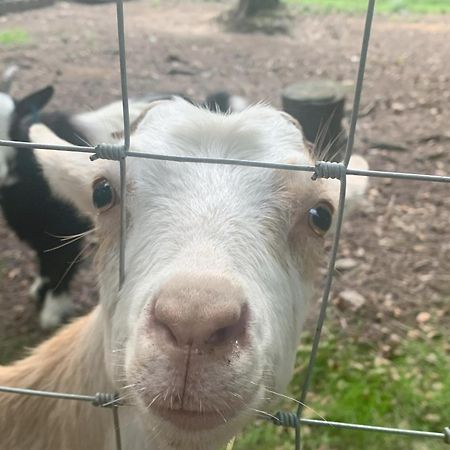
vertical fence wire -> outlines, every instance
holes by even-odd
[[[333,280],[334,269],[340,238],[345,203],[346,181],[346,168],[350,160],[352,153],[357,120],[364,77],[369,42],[375,3],[375,0],[369,0],[359,66],[354,98],[354,104],[352,113],[351,124],[349,135],[347,142],[344,160],[341,164],[340,172],[335,174],[340,178],[340,191],[337,215],[336,229],[330,257],[320,311],[315,333],[311,352],[300,399],[297,411],[297,415],[300,417],[304,407],[304,403],[309,389],[324,322]],[[334,167],[338,167],[338,163],[333,163]],[[317,178],[321,175],[316,172]]]
[[[127,227],[126,218],[126,157],[130,147],[130,129],[129,106],[127,72],[125,38],[123,0],[117,0],[116,7],[119,50],[121,88],[123,113],[124,133],[124,148],[123,155],[120,159],[120,191],[121,195],[120,216],[120,232],[119,277],[119,290],[122,286],[125,278],[125,264],[126,232]]]
[[[122,450],[121,434],[119,416],[119,411],[118,406],[113,405],[115,406],[112,406],[113,422],[114,430],[115,442],[116,450]]]
[[[332,246],[320,311],[317,323],[311,351],[304,382],[302,388],[300,399],[297,409],[297,416],[300,420],[309,390],[322,332],[323,327],[325,320],[333,279],[335,265],[339,244],[345,204],[346,184],[346,169],[348,165],[352,154],[357,120],[358,116],[365,72],[366,63],[375,6],[375,0],[369,0],[368,5],[358,69],[350,127],[344,158],[339,176],[340,182],[340,189],[336,228]],[[295,450],[300,450],[302,443],[301,425],[299,419],[296,424],[295,443]],[[315,176],[319,175],[316,171]]]
[[[306,419],[301,418],[304,403],[309,390],[315,361],[317,354],[331,289],[335,262],[337,255],[345,201],[346,183],[346,175],[353,175],[441,182],[450,182],[450,176],[441,176],[380,171],[351,169],[347,167],[352,153],[362,89],[375,4],[375,0],[368,0],[368,5],[357,77],[350,128],[343,163],[332,163],[319,161],[315,167],[264,162],[213,158],[187,157],[130,152],[130,124],[124,22],[123,0],[116,0],[117,29],[118,35],[124,135],[124,144],[101,144],[95,147],[78,147],[66,145],[39,144],[0,140],[0,146],[14,146],[19,145],[26,148],[38,148],[63,151],[78,151],[92,153],[91,159],[103,158],[117,160],[120,166],[120,189],[121,193],[119,271],[119,290],[122,286],[125,278],[126,206],[126,156],[178,162],[236,165],[252,167],[313,172],[313,178],[336,178],[340,180],[340,187],[336,229],[330,257],[320,311],[309,361],[296,414],[279,412],[273,418],[274,424],[287,426],[295,428],[295,449],[299,450],[301,445],[301,424],[380,432],[419,437],[438,438],[450,444],[450,428],[445,428],[443,433],[417,431],[364,425]],[[29,395],[80,401],[90,401],[95,406],[108,407],[112,409],[115,446],[117,450],[122,450],[119,415],[117,408],[121,405],[114,394],[98,394],[94,396],[70,394],[0,386],[0,392],[12,394]]]

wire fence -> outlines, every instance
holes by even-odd
[[[343,161],[339,163],[323,161],[318,161],[315,166],[286,164],[267,162],[214,158],[189,157],[142,153],[130,151],[130,124],[128,102],[128,92],[124,22],[123,0],[116,0],[116,5],[123,115],[124,121],[124,144],[101,144],[94,147],[88,146],[56,145],[0,140],[0,146],[15,146],[61,151],[70,151],[91,153],[91,161],[100,158],[118,161],[120,166],[121,218],[119,272],[119,290],[125,278],[126,206],[126,157],[133,157],[170,161],[181,163],[197,163],[231,165],[283,170],[311,172],[313,179],[322,178],[332,178],[340,180],[340,188],[336,230],[332,246],[320,311],[304,382],[302,388],[299,405],[295,412],[287,412],[281,411],[269,417],[265,415],[260,418],[272,421],[275,425],[295,428],[295,450],[300,450],[302,443],[301,429],[303,425],[382,433],[439,440],[443,443],[450,444],[450,427],[446,427],[442,432],[428,432],[424,431],[309,419],[302,418],[303,408],[309,391],[323,326],[328,306],[339,242],[345,201],[346,185],[346,176],[351,175],[408,180],[450,183],[450,176],[442,176],[412,173],[351,169],[347,167],[353,151],[353,146],[358,116],[375,5],[375,0],[368,0],[368,4],[355,89],[352,114],[349,133]],[[80,395],[0,386],[0,392],[9,394],[26,395],[60,399],[70,401],[89,402],[95,407],[111,408],[115,441],[117,450],[128,450],[122,446],[118,408],[123,405],[115,393],[98,393],[94,395]]]

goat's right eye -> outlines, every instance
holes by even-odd
[[[101,212],[107,211],[116,204],[116,194],[114,189],[106,178],[100,178],[95,180],[93,184],[93,193],[92,198],[94,206]]]
[[[310,209],[308,213],[309,215],[309,224],[312,229],[316,234],[320,236],[324,236],[330,228],[332,223],[333,209],[331,205],[325,202],[319,202],[315,207]]]

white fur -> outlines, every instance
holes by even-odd
[[[59,295],[55,295],[51,290],[46,295],[43,307],[40,314],[40,324],[43,329],[53,329],[60,325],[63,321],[65,319],[72,316],[74,311],[74,307],[71,296],[67,293],[63,293]]]
[[[242,111],[249,106],[248,100],[241,96],[238,96],[234,95],[230,97],[230,110],[233,112],[240,112]]]
[[[111,133],[120,132],[123,128],[123,117],[122,102],[118,101],[110,104],[97,110],[76,114],[70,118],[72,125],[82,132],[92,144],[102,143],[111,141]],[[134,100],[130,100],[129,105],[129,111],[130,123],[133,123],[145,109],[149,106],[149,102]]]
[[[9,128],[11,123],[12,115],[14,111],[14,103],[10,96],[1,92],[0,93],[0,139],[7,140],[9,139]],[[0,146],[0,186],[7,186],[12,184],[16,181],[9,173],[9,164],[15,154],[14,148],[8,147]]]
[[[39,276],[37,276],[34,280],[32,284],[29,289],[29,295],[32,299],[37,300],[39,291],[41,288],[47,281],[46,279]]]
[[[337,185],[326,180],[312,181],[309,173],[291,173],[262,169],[233,166],[167,162],[133,158],[127,158],[127,204],[126,277],[122,290],[118,290],[119,206],[96,216],[99,239],[100,318],[107,376],[116,389],[131,392],[133,406],[124,410],[123,446],[128,450],[151,449],[215,450],[219,448],[249,421],[255,409],[268,409],[266,386],[277,391],[284,390],[292,374],[297,344],[313,289],[312,267],[307,266],[324,242],[308,227],[307,212],[320,201],[335,201]],[[225,423],[209,431],[182,430],[163,418],[148,405],[156,393],[171,395],[177,385],[178,370],[173,364],[172,356],[163,350],[148,331],[148,314],[158,293],[167,281],[175,277],[209,273],[226,277],[243,291],[249,306],[248,344],[237,349],[227,362],[219,359],[189,365],[190,384],[185,384],[186,395],[207,408],[224,408],[224,404],[233,403],[233,416]],[[180,99],[160,103],[149,111],[132,137],[131,146],[133,151],[176,155],[219,157],[288,163],[309,164],[313,161],[303,145],[301,132],[280,113],[266,106],[254,106],[236,114],[220,115],[199,109]],[[90,162],[87,155],[35,150],[53,190],[69,199],[85,212],[96,214],[91,202],[93,180],[101,176],[109,179],[119,193],[118,163],[109,161]],[[32,139],[48,142],[59,142],[44,126],[34,126],[31,131]],[[105,437],[103,449],[111,448],[109,437]],[[348,195],[353,191],[350,177]],[[84,448],[94,450],[87,442]],[[137,385],[132,390],[124,385]]]

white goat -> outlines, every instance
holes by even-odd
[[[233,166],[167,162],[134,158],[127,159],[127,202],[126,279],[120,291],[118,282],[119,224],[118,163],[102,160],[92,163],[85,154],[35,150],[53,189],[96,218],[99,246],[96,261],[99,275],[100,304],[91,314],[75,322],[38,347],[28,358],[0,370],[0,384],[75,393],[120,392],[128,406],[120,409],[124,450],[199,450],[218,449],[248,422],[256,410],[268,409],[266,388],[282,392],[291,378],[299,335],[304,321],[325,234],[329,231],[338,195],[338,182],[330,180],[311,181],[311,174]],[[146,113],[132,136],[131,146],[134,151],[177,155],[219,157],[301,164],[313,164],[314,156],[305,148],[301,132],[286,115],[266,106],[253,106],[237,114],[221,115],[197,108],[181,99],[159,102]],[[109,413],[78,402],[0,394],[0,447],[10,450],[110,450],[114,448],[111,418]],[[366,178],[348,177],[347,202],[363,194],[366,186]],[[31,131],[33,142],[61,142],[49,129],[36,124]]]

